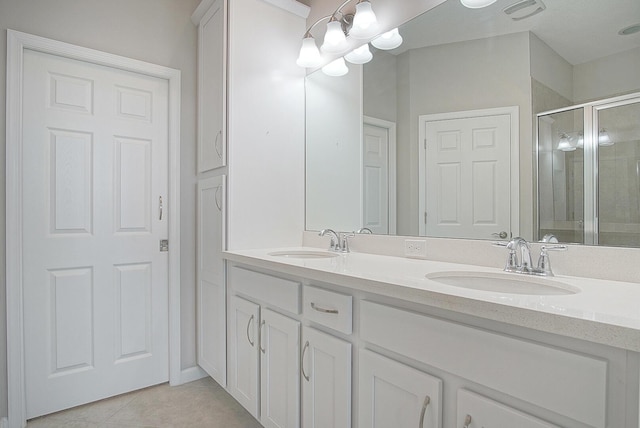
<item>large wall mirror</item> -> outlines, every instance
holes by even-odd
[[[564,123],[578,124],[576,111],[562,109],[640,92],[640,30],[640,3],[636,0],[585,1],[581,0],[500,0],[483,9],[467,9],[457,0],[448,0],[398,28],[405,42],[391,52],[372,48],[373,60],[365,65],[349,65],[349,73],[341,77],[326,76],[319,69],[306,78],[307,106],[306,164],[306,229],[317,230],[328,227],[343,231],[354,231],[366,227],[379,234],[486,239],[516,235],[535,240],[545,231],[540,217],[562,209],[573,230],[566,234],[556,231],[564,241],[611,245],[635,245],[624,239],[612,242],[575,238],[585,224],[576,218],[585,210],[584,196],[577,196],[587,173],[594,174],[585,181],[596,187],[597,170],[582,167],[576,155],[555,154],[556,167],[537,169],[539,114],[545,112],[559,124],[544,129],[552,136],[545,149],[557,152],[561,133],[579,133],[572,128],[561,132],[557,125]],[[629,113],[630,107],[603,111],[611,128],[618,122],[637,129],[640,118]],[[640,164],[638,160],[634,184],[616,193],[618,206],[638,205]],[[621,144],[618,158],[640,155],[638,133],[627,129],[625,138],[632,143],[623,153]],[[570,175],[564,174],[562,182],[552,183],[560,158],[571,159]],[[557,190],[539,196],[553,206],[539,206],[538,185]],[[629,182],[633,184],[633,168],[626,166]],[[633,213],[624,227],[633,230]],[[615,120],[617,111],[626,116],[624,121]]]

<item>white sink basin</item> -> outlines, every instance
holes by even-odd
[[[338,257],[340,254],[324,251],[302,250],[294,250],[288,251],[279,251],[268,253],[268,255],[273,256],[290,258],[305,259],[316,259],[331,258]]]
[[[536,295],[566,295],[575,294],[581,291],[577,287],[558,281],[547,278],[514,273],[505,273],[471,272],[459,271],[457,272],[438,272],[426,275],[426,278],[444,284],[468,289],[515,294]]]

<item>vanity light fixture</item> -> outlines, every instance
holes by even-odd
[[[460,0],[461,2],[465,7],[474,9],[486,7],[496,2],[498,0]]]
[[[398,33],[398,28],[394,28],[372,40],[371,44],[375,47],[382,50],[389,50],[394,49],[398,47],[402,44],[403,40],[402,36]]]
[[[356,64],[363,64],[367,63],[372,60],[373,56],[370,51],[368,43],[367,43],[355,49],[346,55],[345,55],[344,59],[351,63]]]
[[[577,145],[576,143],[577,148],[582,149],[584,148],[584,137],[583,132],[578,132],[578,136]]]

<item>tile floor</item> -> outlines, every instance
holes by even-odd
[[[204,379],[174,387],[163,384],[70,409],[28,421],[27,428],[177,428],[258,428],[262,426],[232,398],[226,391],[210,378]]]

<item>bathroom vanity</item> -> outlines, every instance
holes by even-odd
[[[502,278],[506,274],[495,268],[359,253],[341,254],[310,248],[228,251],[228,389],[265,427],[381,427],[385,426],[416,427],[638,427],[640,344],[640,291],[637,284],[563,276],[538,281],[553,288],[506,292],[442,283],[440,278]]]

